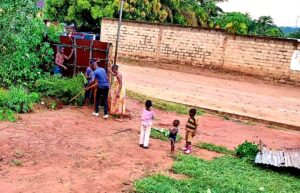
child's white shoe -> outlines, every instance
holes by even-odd
[[[190,154],[192,150],[192,148],[190,144],[187,148],[187,150],[183,153],[187,154]]]
[[[185,147],[181,149],[183,151],[187,151],[188,149],[189,148]]]
[[[191,151],[192,150],[188,149],[183,153],[188,154],[192,153],[191,152]]]
[[[108,115],[104,115],[103,117],[104,119],[108,119],[109,116]]]
[[[93,112],[92,115],[98,117],[99,115],[99,113]]]

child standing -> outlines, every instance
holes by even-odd
[[[93,74],[92,66],[95,61],[96,60],[92,59],[90,61],[90,65],[91,66],[87,67],[86,71],[85,76],[87,80],[87,82],[85,86],[85,88],[89,88],[87,87],[91,86],[92,82]],[[90,100],[92,95],[92,89],[94,88],[91,88],[85,91],[85,104],[86,106],[90,104]]]
[[[198,126],[198,122],[197,118],[195,118],[197,111],[196,113],[196,109],[190,109],[189,114],[189,118],[186,125],[186,134],[185,138],[186,142],[186,145],[182,150],[187,154],[191,153],[192,148],[191,147],[192,140],[196,133],[197,128]]]
[[[152,105],[152,101],[148,100],[147,100],[145,104],[145,109],[143,110],[142,117],[142,122],[140,136],[140,143],[139,141],[140,146],[146,149],[148,149],[149,144],[149,140],[151,131],[152,122],[154,118],[154,113],[151,109]]]
[[[173,128],[168,130],[170,131],[169,137],[171,144],[171,153],[174,153],[175,148],[175,144],[178,131],[179,131],[179,127],[180,121],[178,120],[174,120],[173,123]]]

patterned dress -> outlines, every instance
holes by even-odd
[[[120,93],[120,97],[118,98],[117,99],[117,95],[120,85],[120,84],[116,77],[114,77],[113,83],[111,87],[110,94],[110,98],[109,96],[110,102],[110,114],[113,115],[121,115],[125,114],[126,106],[126,91],[124,85],[123,83],[123,85]]]

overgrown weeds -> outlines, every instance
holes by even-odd
[[[16,121],[16,118],[15,113],[26,113],[32,111],[33,109],[34,104],[40,100],[40,98],[39,94],[35,93],[28,93],[24,88],[20,87],[12,87],[8,90],[1,89],[0,92],[0,121],[5,121],[7,120],[12,122]]]
[[[73,78],[65,78],[58,76],[54,76],[47,78],[38,80],[36,83],[36,91],[40,92],[43,96],[55,98],[60,100],[65,104],[70,104],[70,100],[75,97],[74,101],[72,101],[72,104],[81,105],[83,104],[84,98],[84,85],[86,80],[84,76],[80,73],[79,75]]]
[[[193,108],[190,106],[173,102],[166,101],[164,100],[158,99],[141,94],[133,91],[127,90],[126,91],[126,95],[130,97],[141,102],[145,102],[147,100],[152,100],[153,104],[153,107],[160,110],[170,112],[174,112],[178,114],[188,115],[190,108]],[[201,108],[196,108],[197,110],[197,115],[200,116],[204,114],[204,110],[200,109]]]
[[[196,145],[197,147],[202,149],[206,149],[210,151],[214,151],[215,152],[224,154],[229,155],[233,155],[235,152],[231,150],[230,150],[223,146],[219,146],[214,144],[208,143],[203,143],[201,142]]]
[[[266,192],[270,193],[285,192],[297,192],[300,188],[300,183],[298,178],[288,173],[278,173],[269,169],[263,169],[243,159],[239,159],[231,156],[225,156],[217,158],[211,161],[206,161],[192,156],[178,155],[173,166],[173,171],[178,174],[183,174],[189,177],[189,178],[181,180],[174,179],[163,175],[156,175],[144,178],[135,182],[135,188],[138,193],[149,193],[147,192],[156,193],[203,193],[210,192],[223,193],[231,192],[242,193],[246,192],[249,193]]]
[[[40,98],[39,94],[35,93],[28,93],[24,88],[20,87],[11,87],[9,90],[5,91],[2,90],[0,93],[0,107],[8,112],[7,110],[11,110],[17,113],[25,113],[29,112],[33,110],[33,105],[40,100]]]

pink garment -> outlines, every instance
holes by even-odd
[[[153,125],[152,124],[152,122],[154,118],[154,114],[155,115],[153,111],[152,110],[148,111],[149,110],[144,109],[142,115],[142,125],[147,126]]]

